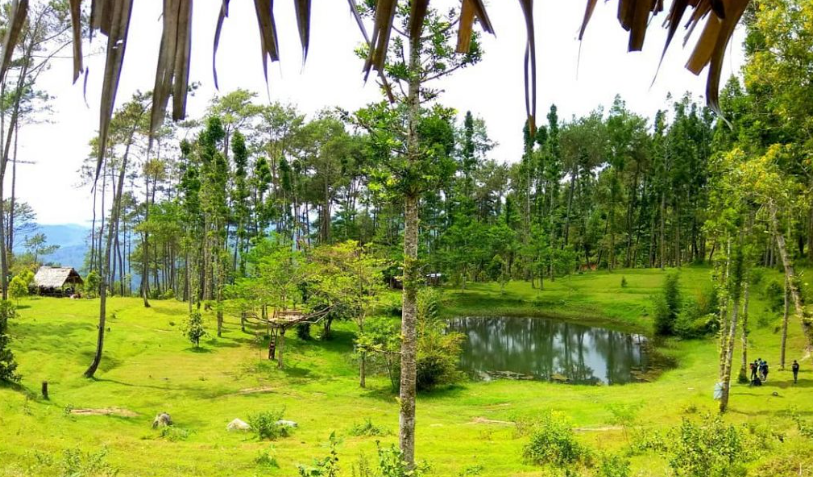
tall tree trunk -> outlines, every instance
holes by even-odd
[[[100,290],[100,308],[96,351],[92,362],[88,369],[84,372],[84,377],[88,378],[92,378],[97,370],[102,358],[103,351],[106,319],[107,283],[110,267],[114,229],[113,224],[118,222],[122,193],[128,160],[129,150],[132,143],[135,128],[132,129],[123,157],[118,179],[118,186],[111,211],[111,219],[109,224],[104,257],[102,264]]]
[[[739,293],[737,293],[734,300],[731,314],[730,327],[728,332],[727,347],[725,355],[724,370],[722,378],[722,396],[720,402],[720,412],[723,413],[727,410],[730,393],[731,372],[733,361],[734,344],[736,335],[739,308],[740,302]],[[740,286],[739,283],[734,286]]]
[[[417,296],[419,277],[418,251],[419,217],[417,184],[407,184],[408,189],[405,198],[404,251],[404,273],[402,315],[402,330],[399,432],[400,449],[409,470],[414,469],[415,457],[415,433],[417,350]],[[407,158],[411,167],[416,167],[421,159],[420,154],[418,128],[420,117],[420,63],[421,41],[419,33],[410,39],[409,84],[407,111],[408,136],[407,141]]]
[[[142,293],[143,305],[146,309],[151,306],[149,302],[149,294],[150,290],[149,285],[149,232],[145,227],[142,248],[142,282],[141,289]],[[149,191],[149,174],[145,172],[145,216],[144,220],[145,224],[148,224],[149,220],[150,196]]]
[[[772,230],[774,234],[778,251],[784,267],[789,293],[798,319],[799,319],[803,333],[806,339],[808,350],[813,344],[812,340],[813,336],[811,326],[806,319],[801,295],[795,281],[796,275],[794,267],[787,253],[784,234],[779,230],[778,223],[776,205],[773,203],[770,204],[770,215]]]
[[[740,377],[749,378],[748,371],[748,336],[749,332],[748,325],[749,312],[750,290],[750,280],[746,279],[744,286],[744,299],[742,315],[742,328],[741,343],[742,347],[741,360]]]
[[[784,370],[786,362],[786,351],[787,335],[789,319],[790,298],[789,295],[790,290],[788,277],[786,275],[785,279],[783,315],[781,341],[780,356],[780,369]]]

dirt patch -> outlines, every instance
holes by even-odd
[[[256,394],[269,393],[274,392],[273,388],[269,386],[264,386],[262,387],[248,388],[240,390],[237,394],[240,395],[245,395]]]
[[[622,431],[623,428],[619,426],[605,426],[603,427],[592,427],[574,428],[573,430],[576,432],[601,432]]]
[[[483,417],[475,417],[471,423],[476,424],[488,424],[509,425],[513,425],[514,423],[509,421],[497,420],[490,419]]]
[[[105,408],[101,409],[73,409],[69,412],[73,415],[94,416],[99,416],[110,415],[120,417],[125,417],[129,418],[136,417],[140,414],[130,410],[121,408]]]

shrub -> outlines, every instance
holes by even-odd
[[[743,437],[738,429],[730,425],[726,426],[719,416],[715,417],[706,416],[699,423],[684,419],[674,438],[669,464],[677,476],[720,477],[739,475],[742,471],[742,462],[752,453],[746,452],[752,446],[746,446]]]
[[[280,410],[275,410],[260,412],[249,416],[248,421],[252,429],[257,435],[258,439],[263,440],[274,440],[283,437],[287,437],[290,433],[290,427],[279,424],[279,422],[283,417],[284,413],[284,409]]]
[[[296,325],[296,334],[298,338],[304,341],[311,340],[312,338],[310,332],[310,323],[300,323]]]
[[[447,332],[445,322],[439,319],[440,293],[435,289],[422,289],[418,299],[418,321],[419,319],[416,388],[423,391],[439,386],[452,384],[462,379],[462,374],[458,368],[464,335],[459,333]]]
[[[161,294],[159,298],[162,300],[170,300],[175,298],[175,293],[173,289],[167,289]]]
[[[19,302],[19,299],[28,295],[28,286],[25,282],[24,279],[19,276],[15,276],[10,282],[8,288],[8,293],[11,299]]]
[[[634,433],[632,441],[630,445],[630,453],[633,455],[637,455],[652,452],[662,454],[668,450],[668,444],[666,436],[657,431],[642,429]]]
[[[63,456],[59,464],[60,476],[69,477],[93,477],[114,476],[119,472],[106,462],[107,450],[103,449],[97,452],[83,452],[78,449],[67,449],[63,451]]]
[[[429,466],[425,463],[416,463],[414,470],[409,470],[401,450],[393,445],[389,447],[383,447],[378,446],[379,471],[376,477],[421,477],[427,475],[430,471]]]
[[[685,339],[696,339],[704,337],[717,331],[719,327],[719,321],[714,311],[709,309],[709,302],[705,302],[692,300],[687,300],[678,315],[674,325],[674,334]]]
[[[375,425],[369,417],[362,423],[356,423],[350,428],[349,433],[352,436],[368,436],[372,437],[389,435],[391,433],[387,429]]]
[[[674,334],[678,314],[681,308],[682,301],[679,286],[679,274],[676,272],[670,272],[666,277],[662,291],[655,301],[655,331],[657,335],[668,336]]]
[[[101,282],[101,278],[99,274],[95,271],[91,271],[86,277],[84,287],[85,294],[89,297],[96,297],[99,293]]]
[[[19,381],[20,376],[16,374],[17,364],[13,354],[9,347],[11,339],[8,333],[8,324],[9,320],[16,317],[16,306],[8,300],[4,300],[0,302],[0,381],[13,382]]]
[[[599,465],[597,475],[601,477],[629,477],[631,474],[629,460],[620,455],[612,454],[607,455],[603,455]]]
[[[188,340],[198,347],[201,338],[207,335],[206,329],[204,329],[202,316],[199,310],[193,310],[189,315],[185,324],[184,323],[183,331]]]
[[[160,437],[167,440],[171,442],[184,441],[189,437],[190,432],[187,430],[179,427],[173,426],[167,426],[161,428]]]
[[[766,286],[764,290],[764,297],[766,300],[771,311],[776,312],[783,310],[784,306],[784,298],[785,292],[783,284],[776,280],[771,280]]]
[[[577,441],[574,433],[568,421],[548,411],[536,422],[531,433],[530,442],[524,446],[523,456],[527,460],[538,465],[551,464],[557,466],[566,466],[580,462],[588,462],[590,455],[589,450]]]
[[[622,276],[620,285],[622,289],[623,288],[627,288],[628,284],[627,280],[626,280],[625,276]]]
[[[273,446],[269,451],[258,451],[258,454],[254,461],[256,465],[263,467],[270,468],[279,468],[279,464],[274,454]]]
[[[322,459],[315,459],[312,466],[307,466],[299,465],[297,466],[300,477],[338,477],[339,473],[339,460],[337,451],[338,441],[334,433],[331,433],[329,440],[329,455]]]

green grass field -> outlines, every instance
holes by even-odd
[[[353,327],[347,323],[335,323],[333,341],[301,341],[288,332],[285,371],[264,359],[265,349],[255,344],[253,335],[241,333],[237,317],[229,316],[223,339],[206,338],[199,349],[194,349],[179,331],[187,306],[174,301],[155,301],[150,309],[143,308],[139,299],[111,298],[105,355],[96,380],[81,377],[94,353],[98,300],[31,298],[20,301],[20,316],[11,323],[12,344],[23,379],[20,387],[0,387],[0,475],[59,475],[69,469],[73,451],[103,456],[104,465],[126,476],[230,475],[297,475],[296,465],[327,454],[326,442],[332,430],[340,437],[339,454],[343,475],[351,476],[359,459],[375,460],[377,439],[384,444],[397,443],[398,406],[385,376],[369,378],[367,390],[357,387],[357,363],[352,354]],[[717,373],[717,349],[714,339],[702,341],[668,341],[663,350],[680,363],[654,382],[619,386],[581,386],[519,381],[472,382],[418,396],[418,457],[432,465],[432,475],[543,476],[541,468],[522,462],[522,448],[527,439],[516,436],[513,420],[553,409],[566,414],[578,429],[578,438],[598,451],[620,449],[626,442],[621,430],[612,425],[612,404],[642,404],[636,426],[663,430],[680,424],[680,420],[717,409],[711,396]],[[659,270],[623,270],[611,274],[600,272],[559,279],[539,291],[522,282],[510,283],[502,295],[497,284],[470,284],[466,291],[447,290],[447,315],[545,315],[638,330],[649,329],[651,296],[657,292],[665,274]],[[793,386],[790,371],[778,371],[780,316],[767,311],[759,288],[751,305],[751,357],[761,356],[772,364],[771,380],[759,389],[735,384],[726,421],[764,426],[784,435],[784,442],[750,465],[750,475],[813,475],[813,441],[800,436],[787,414],[792,408],[809,420],[813,415],[813,362],[801,353],[804,346],[799,323],[791,322],[788,357],[802,362],[799,386]],[[269,442],[258,441],[253,435],[226,432],[227,423],[260,411],[285,408],[285,418],[300,423],[292,436]],[[668,475],[668,462],[658,455],[632,458],[634,476]],[[189,432],[185,439],[171,440],[150,428],[153,417],[162,410],[170,413],[177,427]],[[709,283],[709,268],[687,268],[682,271],[684,294],[689,296]],[[392,433],[383,437],[353,437],[348,429],[368,418]],[[276,457],[278,468],[255,462],[262,452]],[[50,401],[38,396],[41,381],[50,382]],[[75,414],[81,409],[118,411],[112,415]],[[214,330],[214,316],[206,315],[208,330]],[[771,272],[763,282],[780,278]],[[480,473],[463,473],[480,466]],[[623,275],[629,286],[619,286]]]

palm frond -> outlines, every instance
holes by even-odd
[[[94,25],[98,23],[99,29],[108,36],[101,100],[98,156],[95,177],[97,181],[106,153],[109,128],[114,106],[127,44],[127,40],[132,10],[133,0],[126,0],[106,1],[94,0],[94,12],[97,16],[92,20]]]
[[[3,41],[3,50],[2,61],[0,64],[0,82],[4,81],[6,73],[12,62],[13,53],[18,44],[22,30],[27,18],[28,10],[28,0],[13,0],[11,11],[10,22]]]
[[[83,71],[84,70],[83,63],[82,43],[81,4],[82,0],[70,0],[70,13],[72,30],[73,54],[73,82],[75,83]]]

